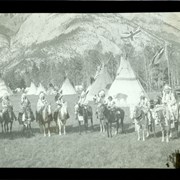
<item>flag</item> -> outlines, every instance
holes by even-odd
[[[162,48],[156,53],[152,59],[151,64],[150,62],[150,66],[158,64],[162,61],[166,59],[165,56],[165,48],[164,47]]]

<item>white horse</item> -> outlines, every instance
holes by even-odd
[[[67,103],[63,103],[61,107],[58,112],[57,120],[57,124],[59,129],[59,135],[62,135],[62,130],[63,128],[63,133],[65,136],[66,132],[66,122],[68,118],[69,120],[69,115],[67,107]]]

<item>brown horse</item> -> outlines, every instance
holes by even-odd
[[[11,106],[7,109],[8,110],[3,113],[2,111],[2,122],[4,125],[4,131],[7,132],[12,132],[12,127],[14,119],[16,122],[17,119],[15,113],[14,115],[13,107]]]
[[[39,111],[41,112],[37,112],[36,110],[36,120],[39,124],[41,130],[41,126],[43,129],[44,135],[45,137],[48,133],[49,138],[51,136],[50,129],[50,124],[53,119],[52,114],[51,106],[50,104],[46,104],[44,108]],[[47,133],[46,131],[47,129]]]
[[[124,124],[124,120],[125,114],[124,110],[118,107],[117,107],[112,110],[108,108],[106,104],[102,104],[101,110],[105,118],[106,127],[107,131],[107,135],[108,137],[112,137],[112,124],[115,123],[116,123],[116,134],[118,134],[119,126],[121,121],[122,134],[124,131],[124,127],[123,129]]]
[[[75,111],[76,119],[78,120],[79,126],[79,134],[81,134],[81,123],[84,123],[85,130],[86,134],[88,130],[88,121],[90,118],[91,122],[91,126],[92,130],[94,129],[93,124],[93,114],[92,107],[89,105],[84,105],[76,104],[75,107]]]

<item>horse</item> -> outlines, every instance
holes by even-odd
[[[177,109],[171,114],[167,105],[163,105],[160,98],[157,100],[156,101],[156,106],[155,110],[156,114],[156,118],[158,121],[159,122],[162,133],[162,142],[164,142],[164,136],[166,132],[166,141],[169,142],[169,141],[172,136],[173,129],[174,129],[176,133],[176,137],[178,137],[178,131],[179,121],[179,117],[180,109],[178,103],[176,103],[177,107]],[[173,126],[175,127],[172,127]]]
[[[56,125],[57,128],[58,126],[59,135],[62,135],[62,127],[63,129],[64,136],[66,133],[66,123],[68,118],[69,120],[69,115],[67,107],[67,104],[65,103],[63,103],[59,109],[57,113],[54,113],[54,118]]]
[[[7,132],[12,132],[12,127],[14,119],[16,122],[17,119],[15,114],[13,110],[13,106],[11,106],[7,109],[8,110],[3,113],[2,111],[2,117],[4,124],[4,131]]]
[[[167,113],[167,109],[162,105],[158,105],[155,107],[156,117],[159,123],[161,129],[162,135],[162,142],[164,142],[165,138],[165,134],[166,136],[166,142],[169,142],[171,130],[171,120]]]
[[[84,122],[85,131],[87,134],[88,128],[88,121],[90,118],[91,122],[91,126],[93,130],[93,114],[92,107],[89,105],[84,105],[76,104],[75,106],[75,110],[76,120],[78,120],[79,126],[79,134],[81,134],[81,123]]]
[[[103,104],[101,104],[97,106],[97,109],[96,114],[98,120],[99,118],[100,126],[100,132],[102,132],[102,133],[106,131],[105,126],[105,117],[103,113],[103,108],[105,108],[101,105]]]
[[[3,134],[4,132],[4,122],[2,110],[0,110],[0,121],[2,132]]]
[[[46,104],[44,108],[39,111],[41,112],[37,112],[36,110],[36,120],[39,124],[41,130],[41,127],[43,127],[44,136],[46,136],[48,133],[49,138],[51,136],[50,129],[50,124],[53,119],[52,113],[51,106],[50,104]],[[46,132],[47,129],[47,134]]]
[[[122,134],[124,131],[123,124],[125,115],[125,111],[119,107],[116,107],[112,110],[108,108],[106,104],[102,104],[101,107],[102,105],[102,109],[101,109],[103,114],[105,118],[106,127],[107,131],[107,135],[108,137],[112,137],[112,123],[116,123],[116,134],[118,134],[119,127],[119,123],[120,119],[121,121]]]
[[[141,107],[137,106],[134,108],[133,117],[134,121],[135,119],[135,125],[138,137],[138,141],[141,140],[140,131],[141,129],[142,131],[142,140],[145,141],[145,131],[148,131],[147,127],[148,123],[148,120],[145,114],[145,113]],[[148,135],[148,132],[147,133]]]
[[[18,117],[18,121],[21,126],[22,123],[23,127],[23,132],[28,131],[32,134],[33,133],[32,130],[31,125],[31,121],[32,123],[35,119],[34,115],[30,107],[27,107],[24,113],[25,119],[23,122],[22,119],[23,114],[21,113],[19,113]]]

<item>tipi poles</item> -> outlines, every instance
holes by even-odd
[[[168,82],[170,86],[171,84],[171,79],[170,66],[168,55],[167,48],[168,45],[166,41],[165,42],[165,54],[167,62],[168,72]]]

